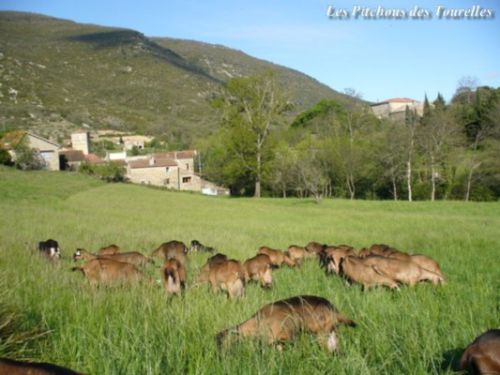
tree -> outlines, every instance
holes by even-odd
[[[419,118],[415,110],[410,110],[407,105],[405,112],[405,122],[404,126],[405,132],[405,147],[407,151],[406,154],[406,178],[408,194],[408,201],[412,202],[413,198],[413,194],[412,185],[413,179],[412,175],[413,171],[413,163],[414,157],[416,136],[419,124]],[[429,113],[430,108],[426,95],[424,102],[424,113]]]
[[[316,203],[320,203],[325,194],[328,183],[328,177],[326,174],[319,157],[320,153],[320,146],[319,142],[315,141],[308,137],[297,146],[298,152],[298,156],[296,168],[297,172],[297,178],[298,188],[302,191],[309,194],[314,198]]]
[[[405,124],[395,121],[387,120],[384,124],[382,135],[380,151],[377,154],[381,165],[383,169],[382,173],[385,178],[389,178],[391,186],[391,192],[394,200],[398,200],[399,196],[398,191],[398,182],[405,169],[404,168],[408,151],[406,143],[407,142]],[[410,194],[411,192],[411,183],[410,185]]]
[[[455,96],[456,97],[460,96],[464,99],[466,104],[471,104],[474,92],[478,86],[479,82],[476,77],[468,76],[464,76],[458,81]]]
[[[365,169],[369,162],[370,146],[370,138],[378,121],[368,109],[360,105],[356,105],[346,110],[345,120],[340,122],[340,126],[334,127],[334,132],[333,141],[335,145],[337,165],[338,171],[342,173],[351,201],[356,197],[357,189],[357,185],[362,176]]]
[[[488,142],[493,138],[497,138],[500,134],[500,123],[499,119],[500,111],[500,95],[498,91],[487,87],[483,87],[479,88],[474,91],[475,85],[468,88],[463,88],[455,93],[453,100],[453,107],[456,121],[460,123],[463,128],[465,137],[465,151],[463,155],[463,164],[466,170],[466,184],[464,196],[465,201],[469,201],[473,182],[478,169],[484,164],[485,160],[489,159]]]
[[[282,91],[272,73],[265,73],[254,77],[236,78],[229,81],[223,98],[223,127],[230,133],[228,138],[232,143],[230,147],[242,164],[245,169],[249,170],[254,180],[255,185],[254,196],[261,197],[261,186],[263,174],[263,165],[265,161],[263,158],[270,134],[274,126],[278,125],[281,115],[290,108]]]
[[[24,170],[38,170],[42,169],[46,167],[46,162],[37,150],[31,148],[28,144],[27,138],[25,137],[14,147],[15,155],[15,161],[14,163],[17,168]]]
[[[115,162],[111,162],[99,164],[91,164],[86,162],[81,164],[79,168],[79,172],[99,177],[99,178],[108,182],[121,182],[125,180],[125,168],[117,163]]]
[[[437,98],[434,102],[434,108],[430,108],[423,116],[419,136],[420,145],[425,154],[430,169],[431,191],[430,198],[433,202],[436,198],[436,189],[438,179],[442,179],[442,172],[439,171],[439,166],[444,164],[449,155],[450,149],[457,145],[460,132],[458,127],[451,114],[447,109],[444,100],[439,93]]]
[[[274,160],[271,162],[268,180],[273,189],[280,192],[283,198],[287,198],[287,192],[296,186],[298,177],[298,170],[297,170],[299,158],[297,150],[293,149],[286,141],[281,141],[274,150]]]
[[[321,185],[330,193],[333,181],[336,185],[336,191],[344,193],[352,200],[356,197],[358,184],[371,165],[369,161],[371,146],[369,139],[379,122],[368,107],[359,100],[347,106],[343,106],[332,100],[322,100],[312,107],[298,115],[290,127],[294,130],[303,129],[303,137],[310,136],[319,140],[315,146],[316,153],[313,169],[319,168],[318,175],[327,179],[327,183]],[[345,90],[353,96],[354,90]]]

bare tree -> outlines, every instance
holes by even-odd
[[[439,167],[448,155],[450,148],[458,143],[458,139],[460,132],[458,125],[446,108],[444,101],[439,94],[434,104],[434,108],[423,118],[423,124],[420,128],[420,132],[419,136],[420,144],[428,160],[430,170],[431,186],[431,193],[430,197],[431,201],[435,201],[437,180],[442,177],[439,171]]]
[[[406,143],[406,131],[404,124],[394,121],[389,120],[386,124],[385,130],[383,135],[382,146],[377,154],[381,164],[384,169],[384,175],[389,177],[391,183],[393,199],[398,201],[398,181],[403,173],[406,160],[406,155],[407,151],[405,141]]]
[[[475,91],[479,85],[479,81],[476,77],[468,76],[464,76],[458,81],[456,90],[455,95],[466,94],[467,101],[467,105],[472,103],[472,99]]]
[[[317,204],[323,199],[328,182],[328,180],[318,160],[311,154],[302,154],[297,163],[298,178],[302,189],[308,192],[315,200]]]
[[[359,156],[360,151],[358,146],[356,143],[356,138],[365,120],[366,111],[361,102],[362,94],[351,88],[343,89],[345,94],[357,99],[346,107],[346,118],[343,124],[343,134],[336,133],[340,142],[338,145],[340,151],[343,155],[339,155],[344,171],[346,185],[349,193],[350,199],[353,200],[356,194],[356,186],[357,174],[360,165],[359,160],[361,159]],[[347,140],[347,144],[342,140],[346,138]]]
[[[283,198],[287,198],[287,191],[293,188],[296,183],[298,177],[297,172],[298,158],[297,151],[289,146],[286,142],[282,142],[275,148],[274,155],[274,159],[271,165],[269,180],[274,189],[280,191]]]
[[[405,128],[406,163],[406,178],[408,194],[408,201],[412,202],[413,198],[412,183],[413,179],[412,175],[413,171],[413,162],[415,150],[416,137],[419,124],[419,119],[417,114],[415,110],[411,110],[406,106],[404,130]]]

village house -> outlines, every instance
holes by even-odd
[[[139,149],[143,149],[144,148],[146,143],[151,142],[153,138],[151,137],[139,135],[126,135],[128,136],[124,136],[120,137],[119,142],[123,144],[125,150],[131,150],[135,147]]]
[[[85,161],[85,154],[80,150],[67,149],[59,151],[60,159],[60,170],[78,170],[79,166]]]
[[[86,130],[79,130],[71,133],[71,147],[61,149],[59,144],[27,131],[14,131],[6,134],[0,141],[0,147],[7,149],[15,161],[15,147],[26,138],[28,146],[38,152],[45,162],[47,169],[54,170],[77,170],[82,163],[97,164],[108,162],[118,163],[126,169],[126,178],[133,183],[159,186],[177,190],[202,192],[207,195],[229,195],[229,190],[201,178],[195,171],[196,150],[188,150],[165,152],[146,155],[127,156],[126,150],[118,152],[109,152],[104,160],[91,152],[90,132]]]
[[[90,135],[89,131],[85,130],[80,130],[73,132],[71,135],[71,148],[74,150],[80,150],[84,155],[88,155],[90,152],[91,144],[90,139]]]
[[[153,140],[153,137],[150,136],[138,135],[117,131],[109,130],[103,130],[97,131],[94,135],[97,140],[104,140],[109,141],[117,145],[122,146],[124,150],[131,150],[135,147],[139,149],[144,149],[145,145]]]
[[[97,164],[104,163],[104,161],[96,155],[91,152],[91,138],[89,130],[77,130],[71,134],[71,148],[60,149],[60,170],[77,170],[80,165],[84,162],[91,164]]]
[[[401,120],[405,120],[406,108],[410,110],[415,110],[419,116],[423,116],[423,103],[409,98],[393,98],[377,103],[371,105],[372,110],[378,118],[389,118]]]
[[[150,155],[127,158],[127,172],[126,177],[133,183],[152,185],[164,187],[172,189],[187,191],[197,191],[209,195],[229,195],[229,191],[203,179],[194,172],[194,161],[197,154],[196,150],[186,150],[161,153]]]
[[[43,159],[47,169],[56,171],[60,169],[59,158],[59,151],[60,145],[55,142],[28,131],[18,130],[7,133],[3,136],[0,142],[0,147],[4,148],[10,153],[13,160],[17,159],[15,149],[20,143],[25,141],[28,146],[29,147],[37,152]]]

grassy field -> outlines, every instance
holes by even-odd
[[[500,326],[500,203],[425,202],[387,202],[328,200],[318,205],[309,200],[289,199],[238,199],[205,197],[195,194],[170,192],[123,184],[107,184],[76,174],[40,172],[21,172],[0,168],[0,299],[0,356],[49,361],[91,374],[282,374],[419,374],[452,373],[448,368],[452,361],[473,338],[487,329]],[[72,273],[70,256],[77,246],[93,250],[114,242],[126,249],[149,253],[161,243],[172,239],[188,242],[195,238],[241,261],[253,255],[261,244],[283,249],[292,244],[303,245],[312,240],[332,244],[347,243],[359,248],[374,243],[387,243],[403,250],[431,255],[440,263],[448,283],[440,287],[424,284],[394,292],[384,289],[363,292],[359,286],[348,287],[338,276],[326,276],[315,261],[306,262],[300,269],[275,270],[273,290],[265,291],[251,284],[243,300],[229,301],[222,295],[213,295],[207,287],[189,288],[183,298],[167,299],[159,286],[138,286],[131,288],[90,288],[79,273]],[[247,319],[263,304],[298,294],[313,294],[328,298],[342,313],[359,323],[357,328],[342,327],[339,331],[340,353],[333,356],[324,351],[312,336],[304,335],[281,352],[254,341],[244,341],[221,353],[217,352],[214,336],[218,331]],[[57,266],[33,255],[37,242],[48,238],[58,239],[65,259]],[[208,255],[195,253],[190,257],[188,283],[192,282]],[[5,341],[6,329],[14,326],[10,341]],[[159,270],[152,266],[146,271],[159,278]],[[9,319],[11,324],[3,328],[3,322]],[[25,337],[39,335],[31,341]]]

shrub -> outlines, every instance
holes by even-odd
[[[45,161],[38,151],[30,148],[25,138],[14,148],[16,156],[14,164],[18,169],[25,170],[38,170],[43,169],[47,166]]]
[[[78,171],[89,175],[93,175],[99,177],[99,178],[108,182],[121,182],[125,180],[125,168],[121,166],[115,162],[110,162],[108,163],[98,164],[82,163]]]
[[[0,165],[5,165],[9,166],[13,165],[13,164],[11,156],[8,151],[2,148],[0,148]]]

